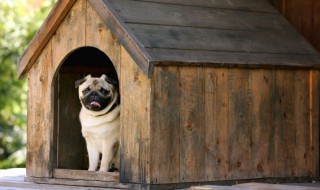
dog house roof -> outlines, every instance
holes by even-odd
[[[188,65],[258,67],[279,67],[320,68],[320,56],[303,37],[293,29],[291,25],[265,0],[186,0],[89,0],[89,2],[102,19],[144,72],[148,75],[152,75],[153,67],[159,65]],[[19,77],[23,76],[31,67],[65,16],[76,1],[72,0],[67,1],[59,0],[19,61],[19,68],[18,73]]]

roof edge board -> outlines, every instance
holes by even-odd
[[[144,48],[142,44],[134,35],[129,28],[125,27],[125,24],[113,9],[111,5],[105,0],[87,0],[90,4],[109,28],[114,35],[118,38],[121,44],[125,47],[128,52],[143,71],[148,77],[152,77],[154,63],[151,56],[149,54]]]
[[[63,20],[66,16],[69,11],[77,0],[67,0],[69,1],[62,0],[58,0],[41,26],[30,42],[27,48],[24,53],[21,57],[18,62],[18,70],[17,74],[19,79],[20,79],[27,73],[41,53],[44,48],[50,40],[52,36],[60,25]]]

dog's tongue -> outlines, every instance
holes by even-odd
[[[91,106],[101,107],[101,106],[98,102],[94,101],[90,103],[90,107]]]

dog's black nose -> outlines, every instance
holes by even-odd
[[[97,96],[98,94],[98,93],[94,91],[94,92],[91,93],[92,96]]]

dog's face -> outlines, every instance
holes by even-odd
[[[106,108],[114,99],[114,98],[118,98],[118,91],[117,82],[116,82],[109,78],[105,75],[103,75],[99,78],[95,77],[91,77],[91,75],[88,75],[88,76],[75,82],[75,86],[79,88],[79,98],[81,102],[81,103],[87,110],[94,111],[100,111]]]

